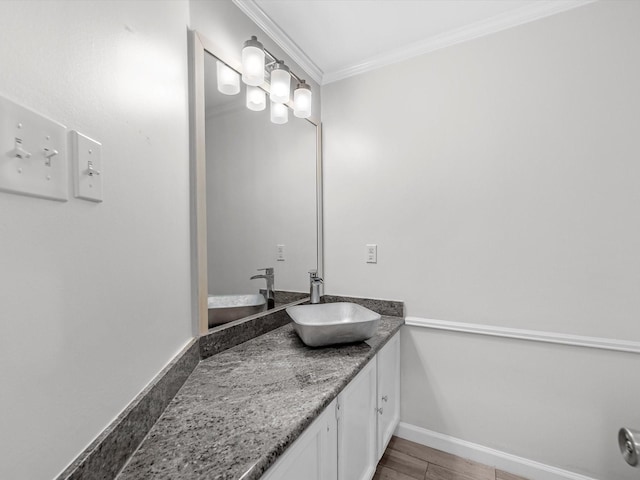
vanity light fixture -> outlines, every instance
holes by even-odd
[[[217,72],[217,87],[220,92],[226,95],[234,95],[240,92],[240,78],[239,74],[219,60],[216,61]]]
[[[271,105],[271,118],[274,123],[286,123],[288,119],[288,111],[285,111],[291,99],[291,84],[292,78],[298,82],[293,97],[293,107],[294,115],[299,118],[307,118],[311,117],[312,99],[311,87],[288,68],[282,60],[279,60],[258,41],[256,36],[252,36],[244,44],[242,52],[242,80],[248,86],[246,104],[249,109],[256,111],[263,110],[266,106],[266,99],[264,99],[264,91],[260,88],[265,82],[265,71],[270,74],[269,88]],[[281,104],[283,108],[275,107],[275,115],[273,103]]]
[[[279,124],[283,124],[287,123],[288,119],[288,113],[289,109],[285,104],[277,102],[271,101],[270,104],[270,118],[272,123]]]
[[[257,86],[247,86],[246,95],[246,104],[247,108],[253,111],[263,111],[266,107],[266,92],[261,88]]]
[[[311,113],[311,104],[312,94],[310,86],[306,84],[305,80],[301,80],[294,92],[294,115],[299,118],[306,118],[310,117]]]
[[[262,44],[258,41],[256,36],[253,36],[245,42],[242,52],[242,79],[245,84],[252,86],[259,86],[263,84],[265,79],[265,51]]]

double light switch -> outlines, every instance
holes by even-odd
[[[7,192],[67,202],[68,196],[68,175],[66,149],[66,127],[0,96],[0,190]]]
[[[0,191],[62,201],[68,201],[69,179],[67,153],[67,130],[65,126],[0,96]],[[101,144],[73,130],[69,135],[72,157],[72,166],[75,197],[97,202],[101,202],[103,198]]]

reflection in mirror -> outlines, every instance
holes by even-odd
[[[291,114],[287,124],[275,124],[270,121],[269,98],[265,110],[255,112],[246,107],[246,86],[240,82],[240,93],[235,95],[222,94],[218,88],[218,71],[227,76],[223,91],[236,91],[235,80],[220,67],[220,62],[205,50],[206,180],[207,243],[207,267],[209,302],[209,328],[309,296],[309,270],[318,268],[316,184],[316,126]],[[269,291],[272,283],[275,295]],[[274,271],[257,271],[269,268]]]

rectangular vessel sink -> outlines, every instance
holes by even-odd
[[[365,340],[373,336],[377,329],[381,318],[379,314],[357,304],[346,302],[337,302],[324,304],[302,305],[288,307],[286,311],[293,321],[294,328],[298,335],[305,344],[311,347],[315,347],[335,344],[355,342]]]

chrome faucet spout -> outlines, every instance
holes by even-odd
[[[258,269],[258,271],[264,271],[264,274],[255,275],[249,278],[250,280],[263,278],[266,279],[266,291],[265,298],[267,302],[267,308],[271,309],[275,307],[274,281],[274,267],[266,267],[268,268]]]

